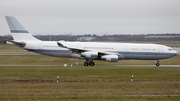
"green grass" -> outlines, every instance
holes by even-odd
[[[7,98],[9,97],[4,97],[0,98],[0,100],[36,100],[40,101],[38,100],[45,101],[61,101],[61,100],[65,101],[63,100],[68,101],[128,101],[126,100],[131,101],[138,101],[136,100],[140,101],[138,100],[143,101],[176,101],[174,100],[178,101],[180,98],[180,97],[173,97],[167,96],[163,97],[165,96],[152,97],[154,96],[150,97],[127,97],[123,96],[107,97],[60,97],[58,96],[54,98],[55,97],[28,97],[20,96],[22,97],[13,96],[15,97]]]
[[[161,101],[168,100],[166,101],[173,100],[179,100],[179,96],[170,96],[171,94],[174,95],[179,95],[180,93],[179,89],[180,91],[179,85],[180,87],[180,82],[178,81],[137,81],[133,82],[129,81],[125,81],[117,82],[118,81],[110,82],[63,82],[59,83],[47,82],[30,82],[26,81],[28,82],[18,82],[0,83],[0,90],[1,88],[0,95],[1,95],[0,100],[81,100],[79,101],[88,100],[99,100],[97,101],[104,100],[126,100],[124,99],[131,100],[136,99],[136,100],[140,99],[145,100],[152,100],[157,101],[157,100]],[[136,95],[134,96],[125,96],[127,95]],[[165,95],[170,95],[168,96],[163,96]]]
[[[163,95],[168,95],[172,94],[179,95],[180,93],[180,68],[154,67],[131,67],[97,66],[92,67],[76,66],[71,67],[55,66],[4,66],[6,67],[1,66],[0,77],[0,96],[1,94],[0,100],[55,100],[53,101],[62,100],[77,100],[81,101],[88,100],[94,100],[98,101],[105,100],[111,101],[118,100],[140,100],[144,101],[149,100],[159,101],[170,100],[178,100],[180,96],[167,96],[163,97]],[[56,83],[56,76],[60,76],[59,83]],[[159,95],[157,96],[137,96],[139,95]],[[134,80],[135,81],[131,82],[131,76],[134,75]],[[138,95],[136,96],[123,96],[125,95]]]
[[[180,68],[170,68],[164,67],[166,68],[160,67],[118,67],[104,66],[106,67],[100,66],[89,67],[79,66],[70,67],[54,66],[51,67],[49,66],[8,66],[4,67],[0,67],[1,71],[0,72],[0,79],[1,81],[12,80],[53,80],[55,83],[56,76],[60,76],[60,82],[69,81],[92,81],[96,81],[100,79],[105,82],[108,81],[128,81],[130,80],[132,75],[134,75],[134,80],[138,81],[142,81],[147,80],[147,81],[160,80],[180,80],[179,75],[180,77]]]
[[[0,45],[0,50],[24,50],[22,48],[12,45]]]

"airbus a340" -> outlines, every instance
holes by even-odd
[[[87,60],[84,62],[84,66],[93,66],[96,64],[92,61],[95,60],[101,60],[111,62],[116,62],[119,60],[129,59],[138,60],[157,60],[156,66],[159,66],[159,60],[169,58],[177,55],[177,52],[175,51],[170,47],[164,46],[165,45],[153,44],[147,44],[127,43],[119,43],[89,42],[76,42],[56,41],[42,41],[34,37],[17,21],[15,17],[11,16],[5,16],[6,19],[12,35],[14,40],[5,40],[10,43],[14,44],[23,48],[26,50],[50,56],[68,58],[75,58]]]

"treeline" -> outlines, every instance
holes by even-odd
[[[148,34],[146,35],[112,35],[96,36],[97,37],[93,40],[95,41],[99,41],[97,40],[104,41],[180,41],[180,34]]]
[[[125,35],[127,34],[121,35],[98,35],[92,34],[94,35],[85,34],[87,35],[37,35],[33,36],[41,40],[46,41],[57,41],[61,40],[70,41],[78,41],[77,39],[81,37],[86,37],[84,38],[86,39],[80,41],[87,41],[86,38],[90,37],[94,37],[95,38],[90,41],[180,41],[180,34],[150,34],[134,35]],[[6,36],[0,36],[0,43],[3,43],[5,39],[9,40],[13,40],[12,36],[8,35]]]

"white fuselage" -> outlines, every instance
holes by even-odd
[[[99,42],[70,42],[60,41],[63,45],[76,48],[83,49],[91,51],[100,51],[113,53],[118,54],[118,60],[125,59],[129,59],[148,60],[156,60],[169,58],[174,56],[177,55],[177,52],[173,50],[172,49],[172,48],[162,45],[154,44],[145,44],[127,43],[109,43],[103,42],[105,43]],[[70,57],[82,59],[86,59],[83,57],[81,57],[81,55],[77,53],[74,53],[70,50],[65,48],[59,47],[55,41],[22,41],[26,43],[25,49],[31,51],[42,54],[57,57],[65,57],[69,58]],[[98,60],[101,60],[97,58],[95,58]]]

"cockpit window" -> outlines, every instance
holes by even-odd
[[[168,50],[171,51],[173,50],[169,48]]]

